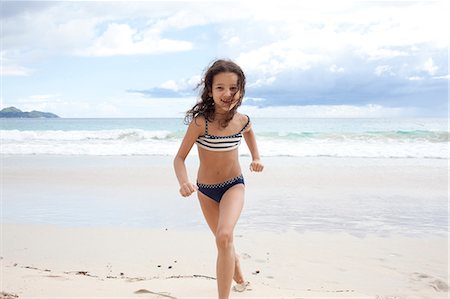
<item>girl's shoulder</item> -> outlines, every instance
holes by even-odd
[[[248,115],[239,113],[240,112],[236,112],[236,116],[235,114],[236,119],[240,124],[244,125],[250,122],[250,117]]]
[[[206,120],[205,122],[205,117],[202,115],[198,115],[192,119],[190,123],[190,126],[192,126],[196,128],[197,129],[203,129],[205,126]]]
[[[236,113],[235,118],[236,116],[236,120],[239,122],[239,126],[243,129],[240,131],[244,133],[246,132],[250,129],[251,125],[250,117],[248,115],[239,113]]]
[[[193,118],[192,122],[194,122],[198,124],[203,124],[205,123],[205,119],[204,115],[201,114],[197,115],[197,116]]]

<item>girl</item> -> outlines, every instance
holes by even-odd
[[[239,163],[238,148],[243,136],[251,153],[252,159],[249,170],[258,172],[262,171],[264,167],[261,162],[254,134],[249,117],[237,112],[237,108],[241,105],[245,92],[245,75],[239,66],[230,60],[216,60],[207,70],[201,83],[201,94],[200,101],[186,113],[186,120],[189,125],[179,150],[174,160],[174,166],[177,178],[179,182],[181,195],[185,197],[189,196],[196,190],[204,216],[208,225],[214,234],[218,251],[216,270],[219,299],[228,299],[233,278],[237,284],[233,290],[244,291],[248,284],[244,279],[234,247],[233,240],[233,231],[241,212],[244,202],[244,180]],[[194,143],[197,143],[200,164],[197,176],[196,186],[189,180],[185,164],[185,160]]]

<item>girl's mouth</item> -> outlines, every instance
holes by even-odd
[[[228,100],[221,99],[222,102],[226,104],[230,104],[234,101],[232,99]]]

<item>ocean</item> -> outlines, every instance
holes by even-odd
[[[347,232],[362,236],[368,233],[382,234],[440,235],[448,233],[448,186],[449,136],[448,119],[423,118],[409,119],[310,119],[252,118],[260,152],[267,167],[263,174],[249,174],[246,178],[249,187],[246,193],[246,206],[238,226],[243,229],[283,231],[287,229],[306,231]],[[192,228],[206,228],[194,194],[190,199],[181,198],[171,164],[187,128],[182,119],[70,119],[0,119],[2,166],[2,219],[7,223],[34,223],[76,226],[102,226]],[[250,161],[248,148],[244,144],[239,148],[244,166]],[[190,155],[197,155],[195,145]],[[196,167],[194,158],[190,165]],[[133,156],[126,159],[121,156]]]
[[[416,158],[449,159],[449,123],[447,118],[379,119],[313,119],[291,118],[254,118],[252,121],[261,156],[324,157],[391,158]],[[79,118],[41,119],[10,119],[2,118],[0,124],[1,154],[10,155],[136,155],[156,155],[171,156],[175,155],[187,127],[181,118],[110,118],[85,119]],[[245,145],[240,147],[240,155],[248,156],[249,152]],[[192,149],[191,154],[197,155],[197,151]]]

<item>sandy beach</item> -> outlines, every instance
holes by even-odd
[[[241,157],[247,188],[246,206],[235,232],[235,243],[247,280],[251,281],[251,290],[231,294],[233,298],[448,298],[448,205],[447,160],[431,159],[352,159],[278,157],[265,159],[266,168],[263,174],[252,174],[247,169],[248,157]],[[58,156],[3,156],[2,161],[2,199],[1,298],[146,298],[216,298],[215,264],[216,252],[213,238],[202,218],[196,198],[180,199],[177,183],[172,170],[171,157],[136,156],[132,157]],[[187,161],[191,179],[195,180],[196,161],[194,157]]]

